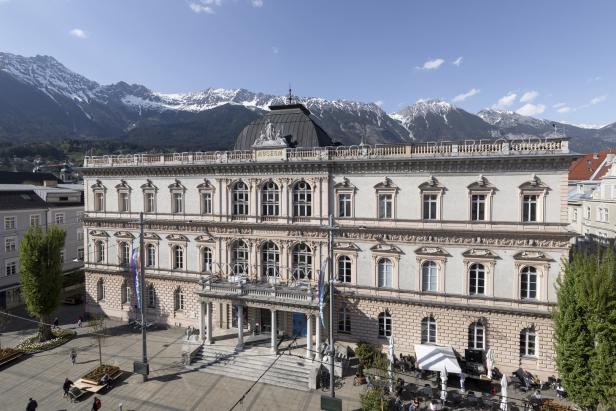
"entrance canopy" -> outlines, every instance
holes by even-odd
[[[446,370],[447,373],[459,374],[462,372],[452,347],[448,346],[438,346],[432,345],[416,344],[415,349],[417,364],[420,369],[440,372]]]

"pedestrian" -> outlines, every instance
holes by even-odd
[[[102,404],[99,398],[95,396],[93,400],[92,411],[96,411],[100,409]]]
[[[58,328],[59,326],[59,321],[58,317],[55,317],[54,321],[53,322],[53,326],[54,328]]]
[[[70,389],[73,384],[73,382],[67,378],[66,377],[63,385],[64,397],[67,397]]]
[[[26,410],[27,411],[35,411],[38,406],[38,403],[34,400],[31,398],[30,397],[27,405]]]
[[[83,321],[82,316],[79,316],[77,322],[77,327],[80,328],[82,327],[82,323]]]
[[[77,354],[75,349],[73,348],[72,348],[69,355],[71,362],[72,365],[74,366],[76,364],[76,360]]]

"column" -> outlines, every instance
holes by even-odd
[[[315,350],[317,353],[317,359],[320,360],[321,358],[320,352],[321,350],[321,326],[320,319],[319,315],[316,315],[315,318],[316,338],[315,346]]]
[[[243,307],[242,305],[238,305],[237,315],[238,315],[237,321],[238,329],[238,337],[237,348],[241,349],[243,346]]]
[[[271,312],[271,349],[272,353],[276,354],[277,352],[277,311],[272,309]]]
[[[200,341],[204,341],[205,337],[205,326],[204,305],[203,301],[200,301],[199,320],[199,339]]]
[[[207,302],[206,304],[205,302],[206,312],[206,336],[205,340],[206,344],[213,344],[213,340],[212,319],[212,304],[211,302]]]
[[[312,352],[312,315],[308,314],[306,315],[307,319],[307,334],[306,339],[307,343],[306,348],[306,357],[308,358],[312,358],[313,353]]]

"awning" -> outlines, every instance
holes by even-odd
[[[429,370],[439,372],[445,370],[449,373],[459,374],[462,372],[453,350],[451,346],[442,346],[418,344],[415,347],[416,361],[419,368],[423,370]]]

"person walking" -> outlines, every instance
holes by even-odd
[[[71,387],[73,384],[73,382],[67,378],[66,377],[63,385],[64,397],[68,397],[69,391]]]
[[[71,363],[73,367],[76,363],[76,360],[77,354],[75,349],[73,348],[72,348],[69,355],[71,362]]]
[[[38,405],[38,403],[34,400],[31,398],[29,398],[26,409],[26,411],[34,411],[37,409]]]
[[[82,316],[79,316],[77,322],[77,326],[78,328],[82,328],[82,323],[83,321]]]
[[[96,411],[100,409],[102,405],[100,400],[99,398],[95,396],[93,400],[92,411]]]

